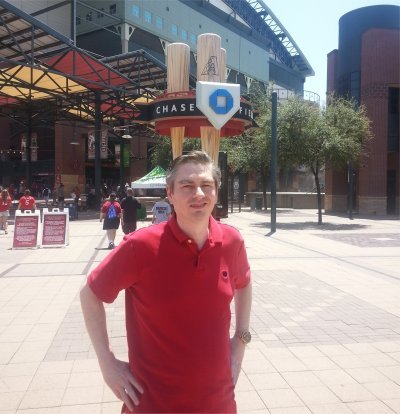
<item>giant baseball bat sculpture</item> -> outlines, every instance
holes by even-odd
[[[197,81],[218,82],[225,82],[225,73],[226,51],[221,48],[221,37],[215,34],[206,33],[198,36],[197,43]],[[211,126],[201,126],[200,129],[202,149],[209,154],[215,164],[218,165],[218,159],[220,140],[220,131]]]
[[[189,91],[189,73],[190,53],[190,49],[188,45],[183,43],[174,43],[167,46],[167,93]],[[183,153],[183,142],[185,134],[185,127],[170,127],[173,158],[174,159]]]

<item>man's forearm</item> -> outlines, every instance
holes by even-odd
[[[107,331],[106,316],[103,303],[98,299],[87,284],[82,289],[80,295],[81,305],[87,330],[100,363],[112,355],[109,345],[109,340]]]
[[[234,299],[235,301],[235,312],[236,322],[235,329],[236,333],[240,333],[249,330],[250,318],[251,307],[252,297],[252,287],[250,282],[245,288],[239,289],[235,291]]]

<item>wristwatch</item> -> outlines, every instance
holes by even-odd
[[[251,342],[251,337],[252,339],[251,333],[248,331],[244,331],[236,334],[237,337],[246,345]]]

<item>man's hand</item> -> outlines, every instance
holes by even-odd
[[[130,411],[134,411],[134,405],[138,406],[140,402],[139,400],[140,394],[143,394],[143,387],[137,382],[130,369],[129,364],[123,361],[116,359],[112,353],[107,360],[100,361],[100,366],[104,380],[116,396],[119,399],[124,402]]]
[[[235,336],[231,338],[230,343],[231,358],[230,359],[231,364],[232,380],[234,385],[236,385],[239,376],[244,355],[246,346],[239,337]]]

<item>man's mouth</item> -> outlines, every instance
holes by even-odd
[[[208,204],[204,202],[201,203],[192,203],[190,206],[193,208],[202,208],[206,206]]]

